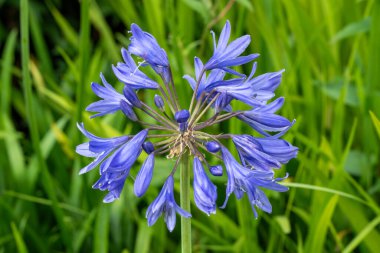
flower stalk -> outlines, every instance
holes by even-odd
[[[189,156],[186,151],[182,156],[181,160],[180,183],[180,204],[181,208],[190,213],[190,175]],[[191,253],[191,219],[181,216],[181,237],[182,253]]]

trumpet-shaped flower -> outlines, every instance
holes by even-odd
[[[167,225],[167,227],[170,232],[174,229],[176,222],[176,213],[179,213],[182,217],[190,218],[191,214],[184,210],[175,202],[173,189],[174,187],[174,180],[171,174],[167,179],[159,195],[151,204],[148,208],[146,213],[146,217],[148,220],[148,225],[151,226],[154,224],[161,215],[164,215],[164,219]]]
[[[288,190],[288,188],[277,183],[279,181],[283,179],[273,179],[273,173],[271,172],[260,170],[253,170],[243,166],[236,161],[232,155],[226,148],[222,147],[222,154],[223,160],[225,164],[228,177],[228,181],[226,191],[226,198],[222,208],[226,206],[229,197],[233,192],[239,200],[246,192],[250,201],[255,217],[257,217],[256,207],[266,212],[271,213],[272,209],[271,205],[269,201],[266,196],[259,187],[261,187],[276,191],[282,192]]]
[[[216,43],[215,34],[216,33],[212,32],[214,43],[214,54],[205,65],[205,69],[209,70],[217,68],[222,69],[232,74],[243,76],[243,75],[229,68],[229,67],[241,65],[249,62],[253,60],[259,56],[258,54],[252,54],[245,56],[239,56],[243,53],[250,43],[251,40],[249,35],[243,36],[233,41],[229,45],[228,43],[230,36],[231,29],[229,20],[227,21],[221,33],[219,38],[218,43]]]
[[[216,186],[212,183],[205,172],[201,162],[196,156],[193,161],[194,181],[193,185],[194,189],[194,199],[196,204],[198,208],[204,212],[209,215],[216,212],[216,208],[217,190]]]
[[[122,48],[122,56],[125,63],[118,63],[116,67],[112,66],[114,74],[119,80],[132,88],[137,90],[140,89],[156,89],[159,87],[158,83],[149,78],[146,74],[143,73],[135,63],[129,52],[126,49]]]
[[[116,91],[106,80],[102,73],[100,74],[104,87],[96,83],[91,83],[91,87],[94,93],[102,99],[102,100],[93,103],[88,106],[85,110],[92,112],[99,112],[96,114],[91,116],[91,118],[102,116],[108,114],[113,113],[121,109],[120,104],[121,101],[124,101],[129,104],[131,103],[121,94]]]
[[[150,65],[156,72],[156,73],[160,74],[164,81],[167,83],[170,81],[170,77],[169,64],[168,58],[166,53],[159,45],[154,37],[150,34],[141,30],[139,26],[135,24],[131,24],[131,32],[133,36],[129,39],[132,41],[128,48],[129,52],[140,57]]]

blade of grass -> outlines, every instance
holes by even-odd
[[[78,143],[79,131],[76,131],[76,123],[81,121],[82,112],[83,110],[84,86],[87,82],[87,72],[89,63],[90,41],[89,36],[90,38],[90,19],[89,15],[90,9],[90,1],[88,0],[81,1],[80,32],[79,51],[80,57],[79,55],[80,63],[79,70],[80,76],[79,83],[77,84],[76,97],[76,109],[72,124],[74,133],[73,138],[73,143],[76,144]]]
[[[94,231],[94,253],[106,253],[109,251],[108,246],[109,242],[108,238],[109,232],[109,218],[110,220],[109,210],[107,206],[103,204],[100,204],[98,210],[95,226]]]
[[[74,238],[73,247],[73,252],[80,252],[81,247],[87,235],[91,234],[92,228],[93,230],[92,224],[96,216],[96,210],[91,211],[87,216],[86,219],[85,219],[81,228],[76,234]]]
[[[3,192],[4,196],[8,196],[20,199],[26,201],[48,206],[52,206],[52,201],[47,199],[36,197],[34,196],[21,193],[12,191],[7,191]],[[87,212],[74,206],[72,206],[66,203],[59,203],[58,206],[62,209],[69,211],[76,214],[83,215],[83,216],[88,214]]]
[[[28,66],[30,57],[29,52],[29,5],[28,0],[21,0],[20,5],[21,42],[21,49],[22,71],[22,81],[25,100],[25,104],[29,129],[32,141],[33,149],[37,157],[38,163],[42,173],[42,182],[46,192],[51,200],[53,210],[62,233],[63,240],[69,251],[71,251],[71,241],[66,227],[64,223],[64,216],[62,210],[58,206],[58,202],[57,198],[51,177],[41,153],[40,140],[34,107],[32,90]]]
[[[319,252],[323,252],[324,247],[324,243],[326,239],[327,229],[329,225],[337,203],[339,198],[338,195],[334,195],[334,196],[330,198],[326,205],[321,214],[316,215],[312,217],[312,222],[309,226],[309,232],[305,247],[305,252],[313,252],[317,253]]]
[[[380,121],[371,110],[370,112],[369,112],[374,126],[376,130],[379,137],[380,137]]]
[[[348,253],[353,251],[364,239],[379,223],[380,225],[380,216],[378,216],[378,217],[374,219],[369,223],[368,223],[366,227],[364,227],[362,231],[352,240],[350,242],[343,251],[343,253]]]
[[[74,29],[63,15],[58,11],[50,0],[46,0],[48,1],[45,1],[50,11],[63,34],[66,39],[72,46],[77,47],[78,43],[78,36],[75,30]]]
[[[139,227],[136,240],[136,244],[134,252],[137,253],[149,253],[150,251],[150,247],[152,236],[152,232],[153,232],[152,228],[148,227],[146,224],[146,220],[143,220],[142,218],[138,224]]]
[[[365,205],[368,205],[368,203],[364,200],[358,197],[348,193],[333,189],[319,186],[300,183],[284,182],[282,185],[295,188],[300,188],[318,191],[330,193],[336,195],[337,195],[350,199],[354,200]]]
[[[32,36],[33,42],[38,58],[41,62],[41,69],[44,74],[44,77],[47,78],[47,77],[56,79],[54,74],[52,60],[48,50],[49,48],[46,43],[43,36],[42,27],[39,20],[35,10],[31,10],[30,17],[31,34]]]
[[[0,88],[1,90],[1,110],[0,110],[2,114],[7,114],[9,113],[11,94],[11,80],[12,74],[11,70],[13,65],[14,57],[14,52],[16,45],[17,34],[16,30],[12,30],[9,34],[6,42],[2,56],[3,61],[2,62],[1,70],[0,74],[1,78],[0,82],[1,82]]]
[[[12,221],[11,226],[12,230],[16,243],[17,248],[19,253],[27,253],[28,251],[25,243],[20,232],[15,224]]]

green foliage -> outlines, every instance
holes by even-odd
[[[96,172],[78,176],[79,169],[89,162],[74,153],[75,146],[83,140],[75,126],[77,121],[82,121],[96,134],[106,137],[133,132],[138,128],[117,114],[90,121],[84,107],[96,98],[90,90],[90,81],[99,81],[99,72],[103,72],[110,82],[121,88],[113,76],[110,66],[120,60],[120,48],[128,45],[128,30],[132,21],[153,34],[167,51],[172,64],[176,85],[183,87],[179,91],[181,103],[187,99],[190,89],[181,77],[185,73],[193,73],[193,55],[206,59],[211,55],[212,42],[209,30],[219,31],[226,19],[231,20],[233,37],[250,34],[253,40],[248,52],[259,52],[258,72],[269,72],[286,68],[282,84],[276,94],[287,98],[282,113],[289,118],[295,118],[298,122],[285,137],[300,148],[299,157],[277,173],[283,175],[287,170],[291,175],[285,184],[290,188],[288,193],[269,193],[274,208],[271,215],[260,212],[258,220],[254,219],[251,208],[246,197],[239,201],[230,200],[226,210],[218,209],[216,215],[206,216],[196,209],[192,199],[193,252],[378,252],[380,213],[379,144],[380,138],[380,46],[380,2],[373,0],[360,1],[352,0],[319,1],[297,0],[292,1],[204,0],[146,0],[142,1],[120,0],[107,1],[101,0],[63,1],[59,0],[21,1],[6,0],[0,2],[0,153],[0,252],[179,252],[180,224],[170,234],[162,220],[152,227],[147,226],[145,215],[147,205],[156,197],[173,160],[157,159],[152,185],[145,196],[139,199],[133,195],[133,180],[128,180],[121,199],[111,204],[102,204],[103,193],[92,190],[91,186],[98,176]],[[223,125],[212,131],[253,133],[251,129],[238,121]],[[215,180],[219,189],[218,205],[222,205],[224,198],[225,178]],[[140,95],[151,99],[154,93],[147,92]],[[138,170],[137,165],[131,172],[135,176]],[[179,193],[178,179],[174,189]]]

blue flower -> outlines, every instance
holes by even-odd
[[[270,136],[266,131],[275,132],[287,131],[294,123],[283,117],[274,113],[281,108],[284,102],[284,98],[279,98],[269,104],[259,107],[257,107],[251,110],[243,112],[243,114],[238,116],[239,119],[243,121],[249,125],[254,129],[265,136]]]
[[[198,90],[197,93],[197,99],[202,94],[205,90],[207,94],[212,89],[208,89],[208,86],[215,83],[219,81],[222,81],[225,76],[226,72],[223,70],[219,69],[215,69],[211,70],[209,75],[208,76],[202,72],[204,70],[204,66],[201,60],[197,57],[194,58],[195,74],[195,79],[188,75],[184,75],[183,78],[185,78],[189,83],[192,89],[195,90],[197,81],[195,81],[200,79]]]
[[[147,158],[144,162],[136,178],[134,186],[134,192],[136,196],[140,197],[144,195],[149,186],[152,179],[153,174],[154,162],[154,153],[150,153]]]
[[[100,178],[93,186],[94,189],[104,190],[108,190],[109,194],[104,198],[104,202],[108,203],[113,201],[119,197],[124,185],[125,180],[129,174],[132,165],[140,154],[142,149],[141,147],[147,135],[147,130],[142,131],[130,139],[127,137],[123,137],[108,139],[103,139],[92,135],[83,129],[83,125],[79,125],[81,131],[91,140],[88,144],[88,151],[86,149],[86,144],[78,145],[77,152],[81,154],[86,154],[91,155],[88,152],[94,152],[93,157],[97,157],[92,163],[81,170],[80,174],[85,173],[96,167],[96,166],[100,164]]]
[[[127,169],[127,170],[116,173],[106,173],[102,175],[101,176],[99,180],[93,185],[93,189],[98,189],[102,191],[106,190],[110,192],[103,198],[103,202],[106,203],[110,203],[119,198],[122,190],[124,186],[125,182],[126,179],[129,174],[129,169]]]
[[[243,53],[250,43],[251,40],[249,35],[243,36],[233,41],[229,45],[228,43],[230,36],[230,23],[231,22],[227,21],[221,33],[219,38],[218,43],[216,43],[215,36],[214,32],[212,32],[214,43],[214,54],[204,66],[206,70],[209,70],[217,68],[222,69],[232,74],[243,76],[243,75],[229,68],[229,67],[241,65],[249,62],[253,60],[259,56],[259,54],[252,54],[245,56],[239,56]]]
[[[113,71],[115,75],[119,80],[132,88],[137,90],[140,89],[156,89],[159,87],[158,83],[152,80],[146,75],[138,69],[140,68],[136,65],[130,54],[126,49],[122,48],[122,56],[125,63],[118,63],[116,67],[112,66]]]
[[[100,169],[101,174],[108,171],[113,173],[123,171],[130,168],[134,163],[140,154],[142,150],[142,146],[147,136],[148,130],[142,130],[132,138],[125,144],[123,145],[110,156],[101,164]]]
[[[155,38],[150,34],[141,30],[139,26],[135,24],[131,24],[131,31],[133,36],[130,38],[131,42],[128,48],[129,52],[140,57],[146,61],[157,73],[161,75],[165,82],[168,83],[170,79],[169,64],[168,58],[166,53],[158,44]]]
[[[273,168],[280,168],[281,164],[285,164],[291,159],[295,158],[299,149],[293,146],[285,140],[270,138],[257,138],[252,136],[246,135],[234,135],[232,139],[239,153],[243,165],[247,164],[257,169],[266,170],[270,170]]]
[[[130,103],[124,96],[116,91],[106,80],[102,74],[100,74],[101,79],[104,85],[104,87],[96,83],[91,83],[91,87],[93,91],[98,97],[102,98],[102,100],[93,103],[88,106],[85,110],[92,112],[100,112],[90,117],[92,118],[108,114],[113,113],[121,109],[120,104],[121,101],[125,101],[126,103]]]
[[[256,100],[265,102],[274,97],[275,96],[274,92],[277,88],[281,82],[282,74],[285,70],[281,70],[276,72],[268,73],[263,74],[256,77],[253,77],[256,71],[257,65],[256,61],[252,67],[251,73],[245,82],[251,86],[255,93],[255,97],[254,97]]]
[[[124,144],[129,140],[129,136],[125,136],[110,138],[101,138],[94,135],[87,131],[84,127],[83,123],[79,123],[81,124],[77,124],[78,129],[88,138],[91,140],[77,146],[76,151],[79,154],[83,156],[96,158],[89,164],[80,170],[79,174],[83,174],[93,169],[98,165],[112,152],[119,147]]]
[[[159,195],[151,204],[148,208],[146,213],[146,217],[148,220],[148,226],[152,226],[163,213],[164,215],[164,219],[167,225],[167,227],[170,232],[174,229],[176,222],[176,212],[182,216],[187,218],[191,218],[191,214],[179,207],[175,201],[174,196],[173,187],[174,189],[174,180],[171,174],[167,179]]]
[[[266,212],[271,213],[272,208],[270,203],[263,191],[257,187],[261,187],[276,191],[282,192],[288,190],[288,188],[284,186],[276,183],[283,178],[278,179],[274,179],[272,171],[266,171],[257,169],[253,170],[243,166],[237,162],[229,151],[224,147],[222,147],[222,157],[225,164],[226,169],[228,177],[228,181],[226,191],[226,198],[222,208],[226,206],[229,197],[233,192],[239,200],[245,192],[247,194],[254,213],[255,217],[257,217],[256,207]]]
[[[198,157],[195,157],[193,161],[194,180],[193,184],[194,192],[194,199],[196,204],[199,209],[209,215],[216,212],[216,208],[217,190],[216,186],[212,183],[205,172],[201,162]]]

